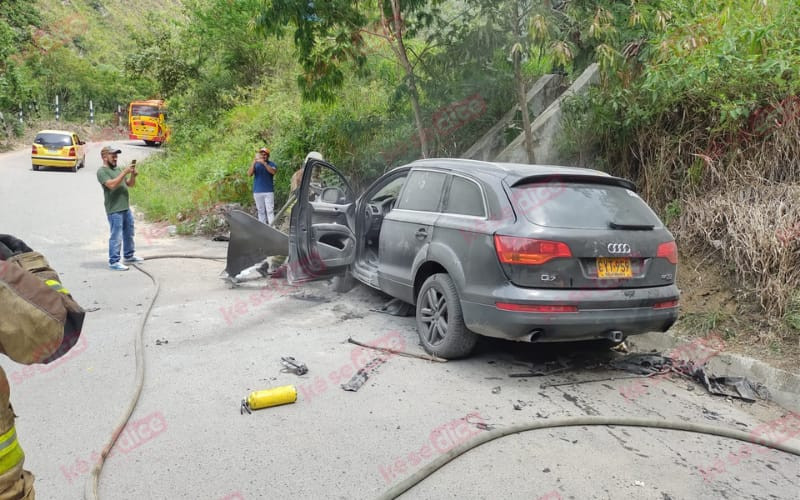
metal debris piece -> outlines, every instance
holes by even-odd
[[[546,376],[557,373],[565,371],[571,368],[571,366],[567,367],[564,367],[548,371],[536,370],[532,370],[526,373],[517,373],[509,374],[509,377],[516,378],[524,378],[531,377]]]
[[[257,219],[239,210],[232,210],[224,215],[231,229],[227,255],[226,271],[230,277],[235,277],[244,270],[263,261],[267,256],[278,255],[288,255],[289,242],[288,235],[262,223]]]
[[[414,306],[395,298],[389,301],[381,307],[377,309],[371,309],[371,311],[383,313],[395,316],[407,317],[415,315],[415,311]]]
[[[659,354],[639,353],[633,353],[611,361],[610,365],[614,368],[642,375],[649,375],[657,373],[665,373],[671,371],[674,361],[670,358]]]
[[[357,392],[370,376],[377,368],[379,366],[387,360],[383,357],[377,357],[368,362],[363,368],[359,369],[347,383],[340,385],[346,391]]]
[[[326,303],[332,300],[330,298],[303,291],[303,292],[292,294],[289,296],[292,298],[311,302]]]
[[[308,373],[308,369],[306,365],[297,361],[292,357],[282,357],[281,361],[285,368],[281,372],[290,372],[295,374],[301,376]]]
[[[389,354],[421,359],[429,361],[443,362],[447,362],[447,360],[442,358],[425,354],[417,354],[386,348],[376,346],[360,342],[349,336],[347,342],[366,348],[375,350]]]
[[[697,381],[705,387],[710,394],[731,397],[750,402],[768,398],[768,391],[763,385],[752,382],[745,377],[725,376],[718,377],[708,373],[705,364],[696,365],[691,361],[678,360],[658,354],[646,353],[633,353],[611,361],[610,367],[649,377],[673,373]]]

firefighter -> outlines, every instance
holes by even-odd
[[[64,355],[77,341],[81,331],[85,312],[72,298],[69,292],[61,284],[58,275],[40,253],[34,251],[21,240],[9,235],[0,234],[0,328],[0,352],[15,361],[22,364],[48,363]],[[10,387],[4,371],[0,367],[0,500],[21,499],[34,499],[33,474],[23,469],[24,454],[17,438],[14,422],[15,415],[10,403]]]

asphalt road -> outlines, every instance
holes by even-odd
[[[255,282],[233,289],[219,279],[224,263],[198,260],[155,260],[142,264],[161,281],[161,291],[145,334],[146,381],[139,405],[102,474],[100,492],[103,499],[143,499],[372,498],[459,442],[483,432],[481,424],[496,427],[567,416],[600,415],[634,416],[691,421],[749,430],[782,417],[787,411],[765,403],[750,404],[712,397],[690,382],[678,379],[637,381],[624,379],[542,389],[540,384],[628,376],[593,364],[612,355],[576,345],[542,347],[495,341],[483,343],[475,356],[465,361],[438,363],[394,356],[384,362],[358,392],[345,392],[338,386],[375,355],[345,342],[349,336],[367,342],[383,339],[420,353],[413,320],[373,312],[385,299],[364,286],[339,296],[322,284],[294,288],[282,283]],[[0,357],[10,381],[19,438],[26,453],[26,468],[36,473],[37,499],[81,499],[88,472],[126,406],[134,386],[134,336],[154,289],[149,279],[139,271],[109,272],[106,257],[108,229],[96,178],[100,144],[92,144],[84,171],[31,171],[28,150],[0,155],[0,230],[20,237],[47,256],[77,300],[92,311],[87,316],[81,343],[66,358],[52,365],[25,367]],[[680,432],[616,427],[544,430],[503,438],[463,455],[402,498],[610,499],[799,498],[800,460],[796,457],[726,439]],[[225,255],[226,243],[171,237],[161,228],[138,223],[136,240],[140,256],[173,253]],[[239,403],[250,391],[294,383],[300,393],[296,403],[240,415]],[[575,367],[548,376],[510,379],[509,374],[527,371],[533,361],[556,364],[560,358]],[[281,372],[280,357],[290,355],[306,363],[311,371],[302,377]],[[156,150],[122,141],[121,165]]]

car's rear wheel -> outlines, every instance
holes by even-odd
[[[32,164],[32,168],[34,171],[38,171],[39,170],[39,166],[35,164]]]
[[[444,358],[457,358],[469,355],[475,347],[478,337],[475,333],[467,329],[464,323],[460,302],[457,291],[451,277],[443,272],[431,276],[424,282],[417,297],[416,316],[419,336],[424,349],[429,353]]]
[[[78,170],[78,165],[79,165],[77,161],[76,162],[71,168],[72,173],[73,172],[77,172]]]

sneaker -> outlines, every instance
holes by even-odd
[[[144,261],[144,258],[138,257],[140,256],[134,256],[127,258],[124,259],[124,262],[129,263],[136,263]]]
[[[109,269],[117,271],[125,271],[129,270],[129,267],[119,262],[115,262],[117,263],[111,264],[109,265]]]

